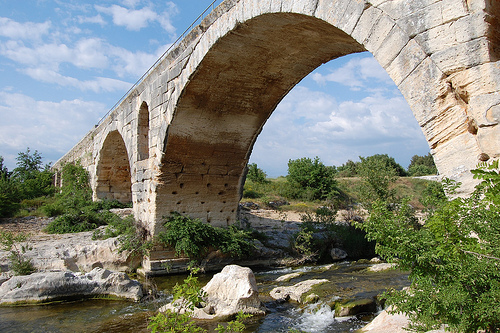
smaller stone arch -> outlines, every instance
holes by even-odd
[[[139,108],[137,128],[137,147],[138,161],[144,160],[149,158],[149,110],[147,102],[143,102]]]
[[[103,143],[100,153],[96,171],[96,196],[98,200],[106,199],[111,200],[117,200],[123,203],[128,203],[132,201],[131,180],[131,175],[128,155],[124,140],[118,131],[114,130],[109,133]]]

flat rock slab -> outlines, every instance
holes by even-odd
[[[313,279],[311,280],[306,280],[298,283],[292,286],[284,287],[277,287],[271,290],[270,295],[273,299],[278,300],[285,300],[283,301],[292,300],[300,303],[302,295],[310,291],[312,287],[318,284],[322,284],[330,281],[326,279]]]
[[[142,298],[143,292],[141,284],[137,281],[130,279],[125,273],[117,272],[113,272],[100,268],[95,268],[90,272],[85,274],[66,271],[52,272],[41,272],[23,276],[14,276],[0,285],[0,305],[15,305],[41,303],[70,299],[100,296],[111,296],[138,301]]]

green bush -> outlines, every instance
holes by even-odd
[[[488,166],[483,165],[482,169],[473,171],[475,177],[483,181],[469,198],[457,198],[443,202],[430,212],[424,225],[417,223],[413,210],[406,204],[388,205],[387,202],[377,201],[372,207],[368,221],[358,226],[367,232],[369,239],[377,242],[376,249],[378,254],[389,261],[395,261],[401,269],[410,271],[409,277],[411,284],[409,291],[390,291],[386,294],[387,304],[392,305],[395,312],[402,312],[408,315],[411,321],[411,328],[420,331],[426,331],[438,328],[443,324],[448,325],[450,330],[460,332],[475,332],[479,330],[494,332],[500,330],[500,178],[497,161]]]
[[[398,168],[394,166],[394,160],[386,155],[375,155],[364,158],[360,157],[361,161],[357,168],[358,175],[361,177],[362,181],[359,186],[358,191],[358,195],[364,205],[368,209],[370,209],[371,203],[377,200],[391,201],[391,202],[395,200],[395,193],[394,189],[390,187],[396,180],[402,169],[402,166]]]
[[[141,256],[148,255],[153,245],[153,241],[148,240],[148,232],[144,227],[136,223],[136,222],[132,214],[122,219],[120,218],[113,218],[108,224],[104,230],[96,229],[93,235],[93,239],[105,239],[113,237],[118,237],[119,246],[118,251],[120,253],[124,251],[129,251],[132,256]]]
[[[10,268],[15,275],[28,275],[34,272],[35,268],[31,260],[25,257],[25,253],[31,249],[29,242],[29,235],[22,233],[15,234],[8,232],[0,231],[0,244],[3,250],[8,251],[9,253]]]
[[[357,166],[360,162],[355,162],[351,160],[348,160],[348,161],[337,168],[337,177],[353,177],[357,176]]]
[[[288,165],[288,170],[287,181],[290,186],[288,196],[293,199],[304,198],[308,200],[323,200],[333,196],[336,194],[335,168],[325,166],[317,157],[313,160],[306,158],[302,158],[295,160],[289,160]]]
[[[164,245],[174,247],[178,255],[186,255],[192,259],[199,259],[206,254],[212,249],[217,249],[224,253],[242,257],[250,254],[253,248],[251,236],[251,232],[238,229],[233,226],[226,228],[217,228],[212,226],[197,219],[193,219],[183,216],[179,213],[173,212],[166,220],[164,224],[165,230],[160,233],[157,237],[158,241]]]
[[[437,169],[432,156],[429,152],[428,154],[424,156],[414,155],[411,160],[410,164],[408,167],[408,175],[414,177],[416,176],[433,175],[437,174]]]
[[[120,219],[117,215],[107,211],[96,212],[96,211],[88,207],[87,207],[76,213],[66,213],[58,217],[45,228],[46,233],[56,234],[81,232],[93,230],[100,226],[108,224],[115,220]]]
[[[252,163],[248,165],[247,179],[253,182],[258,183],[266,183],[269,181],[266,179],[267,175],[262,169],[258,168],[258,167],[256,163]]]
[[[20,204],[22,200],[29,200],[41,197],[51,197],[54,193],[54,188],[52,184],[53,173],[49,170],[49,166],[42,167],[42,156],[36,151],[31,153],[29,147],[25,153],[21,152],[18,154],[16,167],[11,173],[3,165],[3,157],[0,156],[0,217],[10,217],[15,215],[20,208],[25,208]]]
[[[57,218],[46,227],[45,231],[49,233],[72,233],[77,232],[90,231],[100,226],[115,222],[121,219],[116,215],[109,212],[109,209],[129,207],[129,204],[123,204],[115,200],[104,200],[92,202],[92,191],[90,187],[88,172],[83,168],[79,162],[65,164],[62,169],[62,187],[60,192],[56,194],[54,202],[47,204],[41,208],[48,216],[57,216]]]
[[[20,197],[19,191],[17,183],[13,182],[9,180],[4,177],[0,177],[0,217],[10,217],[14,215],[20,207],[19,197]]]

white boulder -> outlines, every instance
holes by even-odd
[[[30,275],[22,276],[14,276],[0,285],[0,305],[49,302],[56,300],[72,299],[76,297],[88,297],[105,295],[110,296],[138,301],[142,298],[143,294],[142,286],[138,281],[132,280],[124,273],[120,272],[113,272],[100,268],[95,268],[91,272],[84,274],[67,271],[47,272],[34,273]]]
[[[195,308],[191,316],[198,319],[222,319],[229,318],[240,312],[256,315],[263,315],[267,311],[258,296],[258,290],[254,274],[250,268],[233,265],[229,265],[224,267],[220,273],[215,274],[206,286],[201,289],[205,292],[204,303],[206,305],[202,308]],[[176,311],[175,305],[171,303],[159,309],[164,312],[167,310]]]

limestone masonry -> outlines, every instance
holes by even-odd
[[[500,85],[500,0],[225,0],[167,54],[109,115],[106,119],[93,129],[53,167],[58,170],[64,163],[79,160],[90,173],[95,199],[110,198],[133,202],[135,216],[153,236],[161,229],[161,217],[176,211],[221,227],[234,222],[246,166],[254,143],[264,124],[279,102],[295,84],[321,64],[350,53],[370,51],[395,82],[410,106],[425,135],[441,174],[464,183],[467,192],[475,185],[469,171],[479,162],[499,157]]]

